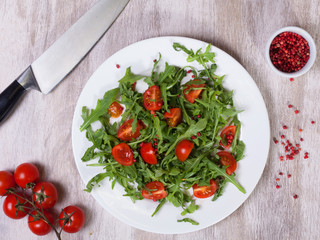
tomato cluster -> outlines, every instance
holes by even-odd
[[[33,163],[23,163],[16,168],[14,174],[8,171],[0,171],[0,196],[6,196],[3,205],[3,210],[6,215],[13,219],[20,219],[28,215],[28,225],[30,230],[35,234],[40,236],[48,234],[53,229],[60,237],[61,231],[59,233],[54,226],[55,219],[49,210],[55,205],[58,199],[58,192],[55,186],[49,182],[39,182],[40,176],[38,168]],[[80,230],[84,226],[85,216],[83,210],[75,206],[68,206],[61,211],[58,221],[60,226],[65,232],[73,233]]]
[[[146,110],[147,110],[156,117],[155,112],[161,109],[163,105],[162,93],[159,87],[155,85],[153,85],[146,90],[143,95],[143,104]],[[141,120],[137,120],[129,119],[122,124],[119,129],[117,135],[119,139],[126,142],[138,138],[140,135],[140,131],[146,127]],[[120,164],[126,166],[132,165],[136,160],[134,159],[132,150],[127,143],[122,142],[113,147],[112,152],[113,158]],[[142,196],[147,199],[151,199],[155,201],[166,197],[167,195],[163,183],[156,180],[145,185],[145,189],[142,190]],[[205,84],[200,80],[195,79],[184,85],[183,92],[185,99],[192,104],[196,102],[196,99],[200,97]],[[158,164],[157,155],[157,149],[153,147],[152,142],[140,143],[140,156],[147,164]],[[175,151],[177,159],[183,162],[187,160],[194,147],[194,143],[190,140],[184,139],[177,144]],[[194,196],[201,198],[209,197],[213,195],[218,187],[218,185],[212,178],[209,186],[198,186],[196,183],[193,187]],[[173,128],[180,124],[183,120],[182,111],[180,108],[172,108],[164,113],[164,118],[169,126]],[[236,168],[236,162],[230,152],[222,151],[218,153],[221,165],[228,166],[226,170],[227,174],[231,175]],[[236,126],[229,126],[220,133],[221,139],[220,145],[227,150],[230,148],[236,131]],[[109,113],[123,111],[121,105],[116,105],[115,102],[109,107]],[[135,129],[133,129],[133,125],[135,125]]]

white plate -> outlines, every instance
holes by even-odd
[[[215,59],[218,66],[217,75],[226,75],[224,85],[227,89],[234,90],[234,101],[237,108],[244,110],[239,116],[242,125],[241,138],[246,144],[245,158],[239,162],[236,173],[238,182],[245,188],[246,194],[241,193],[236,187],[228,182],[223,194],[217,201],[213,202],[209,199],[197,199],[196,203],[200,205],[200,209],[193,214],[181,216],[181,208],[176,208],[167,202],[154,217],[150,217],[158,203],[147,200],[138,201],[134,203],[127,197],[121,196],[125,193],[121,186],[117,185],[113,191],[107,178],[102,182],[100,187],[94,188],[92,195],[102,207],[118,219],[134,227],[150,232],[172,234],[191,232],[205,228],[222,220],[236,210],[250,195],[262,174],[267,158],[269,148],[270,134],[268,115],[263,99],[254,81],[244,68],[234,59],[222,50],[212,46],[212,50],[216,53]],[[186,63],[186,53],[175,51],[172,47],[173,42],[177,42],[195,50],[200,48],[205,49],[207,43],[189,38],[177,37],[159,37],[137,42],[117,52],[103,63],[89,79],[80,96],[75,109],[72,130],[72,141],[75,160],[79,172],[85,184],[98,173],[103,171],[102,167],[89,167],[80,160],[86,150],[92,144],[85,138],[85,132],[80,132],[79,128],[82,123],[81,110],[83,106],[95,108],[97,100],[102,97],[106,91],[118,86],[117,81],[124,76],[126,68],[130,66],[134,74],[150,74],[153,64],[153,60],[158,57],[159,51],[162,55],[162,65],[166,61],[170,64],[180,66],[191,65],[201,69],[197,63]],[[189,217],[199,222],[199,226],[188,223],[178,223],[177,219]],[[121,65],[120,69],[116,68],[116,64]]]

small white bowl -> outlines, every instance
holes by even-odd
[[[303,29],[298,27],[290,26],[289,27],[285,27],[280,29],[273,34],[269,39],[266,45],[265,54],[265,56],[267,60],[268,65],[270,66],[273,71],[282,76],[290,78],[296,77],[300,76],[305,73],[311,68],[315,61],[316,57],[316,48],[315,43],[313,39],[310,34]],[[270,46],[274,38],[278,35],[284,32],[292,32],[296,33],[300,35],[308,42],[310,50],[310,55],[309,59],[303,68],[302,68],[298,71],[290,73],[283,72],[279,70],[272,64],[269,53]]]

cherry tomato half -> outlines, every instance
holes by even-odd
[[[75,233],[81,230],[81,229],[84,225],[85,221],[85,216],[84,211],[80,208],[76,206],[71,206],[73,205],[65,207],[59,216],[59,224],[61,228],[63,227],[63,230],[66,232],[71,233]],[[66,223],[64,226],[65,221]]]
[[[157,160],[155,152],[155,150],[152,145],[151,143],[144,143],[141,148],[140,151],[141,156],[144,161],[149,164],[157,164]]]
[[[28,211],[24,206],[29,206],[24,199],[13,194],[8,194],[10,195],[7,195],[3,203],[3,210],[5,214],[9,217],[13,219],[20,219],[26,216]],[[16,193],[20,196],[22,196],[22,194],[18,193]],[[15,206],[18,204],[19,202],[19,206]]]
[[[158,86],[154,85],[150,87],[144,92],[143,98],[143,102],[144,106],[147,110],[153,111],[156,111],[161,109],[163,105],[163,102],[160,88]]]
[[[34,194],[33,193],[33,198],[37,207],[40,208],[40,202],[41,204],[43,209],[45,209],[52,208],[55,204],[57,201],[58,197],[58,193],[56,188],[52,183],[48,182],[40,182],[34,186],[33,190]]]
[[[201,88],[205,87],[205,83],[201,84],[201,81],[196,79],[196,80],[189,81],[186,85],[185,89],[183,90],[185,98],[191,103],[194,103],[196,98],[198,98],[202,91],[202,89],[190,90],[192,88]]]
[[[220,136],[222,140],[220,141],[220,145],[226,149],[228,149],[230,148],[234,138],[236,130],[236,126],[227,126],[227,127],[223,129],[220,135]],[[224,146],[223,142],[227,143]]]
[[[113,118],[118,118],[122,113],[124,109],[117,101],[114,101],[109,107],[108,111],[109,115]]]
[[[145,187],[150,190],[151,190],[150,193],[145,189],[142,190],[142,195],[144,198],[154,200],[154,201],[165,198],[167,196],[167,192],[164,190],[164,186],[161,182],[157,181],[153,181],[146,184]]]
[[[35,183],[39,181],[40,174],[38,169],[34,164],[30,163],[23,163],[17,167],[14,173],[14,177],[15,181],[20,187],[25,188],[28,183]]]
[[[164,114],[164,118],[165,118],[167,123],[170,127],[174,127],[181,123],[182,121],[182,110],[179,108],[173,108],[168,110],[170,111]]]
[[[198,186],[198,184],[194,184],[193,187],[193,193],[195,197],[200,198],[207,198],[213,196],[217,189],[217,184],[212,178],[210,181],[210,186]]]
[[[144,127],[144,125],[142,121],[138,120],[137,123],[136,129],[134,133],[132,131],[132,127],[133,119],[128,119],[130,120],[125,121],[120,127],[118,131],[118,138],[123,141],[130,141],[130,140],[138,138],[140,135],[140,129],[141,131]]]
[[[220,163],[225,166],[230,166],[226,168],[226,172],[229,176],[230,175],[235,171],[237,167],[237,163],[232,154],[226,151],[221,151],[216,154],[220,157]]]
[[[7,189],[14,187],[16,185],[13,174],[11,172],[5,171],[0,171],[0,196],[2,196],[6,193]]]
[[[48,234],[52,229],[52,227],[47,223],[44,220],[40,219],[37,220],[37,212],[35,211],[34,210],[28,218],[28,225],[30,230],[35,234],[41,236]],[[45,210],[44,209],[44,214],[48,220],[53,226],[54,223],[54,219],[51,213]]]
[[[129,166],[133,164],[133,154],[131,149],[129,145],[125,143],[120,143],[112,148],[112,155],[116,161],[120,164],[125,166]]]
[[[178,159],[183,162],[184,161],[187,159],[193,148],[194,144],[194,143],[188,140],[182,140],[177,144],[175,152]]]

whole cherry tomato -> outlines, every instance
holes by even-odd
[[[11,172],[5,171],[0,171],[0,196],[2,196],[6,193],[7,189],[14,187],[16,185],[13,174]]]
[[[220,136],[222,140],[220,141],[220,145],[226,149],[228,149],[230,148],[234,138],[236,131],[236,126],[227,126],[227,127],[223,129],[220,135]]]
[[[212,178],[210,181],[210,186],[198,186],[198,184],[194,184],[193,187],[193,193],[195,197],[200,198],[207,198],[211,196],[216,192],[217,188],[217,184]]]
[[[221,151],[216,154],[220,157],[220,163],[225,166],[229,166],[226,168],[226,172],[229,176],[230,175],[235,171],[237,167],[237,163],[232,154],[226,151]]]
[[[113,118],[118,118],[122,113],[124,108],[116,101],[114,101],[109,107],[108,111],[109,115]]]
[[[152,145],[151,143],[144,143],[141,148],[140,151],[141,156],[143,160],[149,164],[157,164],[157,159],[156,155],[155,150]]]
[[[128,119],[130,120],[125,121],[120,127],[118,131],[118,138],[123,141],[130,141],[130,140],[138,138],[140,135],[140,129],[141,131],[144,127],[144,125],[142,121],[138,120],[137,123],[136,129],[134,133],[132,131],[132,127],[133,119]]]
[[[145,187],[149,190],[143,189],[142,191],[142,195],[144,198],[154,200],[154,201],[165,198],[167,196],[167,192],[164,190],[164,186],[161,182],[157,181],[153,181],[146,184]]]
[[[170,111],[164,114],[164,118],[165,118],[167,123],[170,127],[174,127],[181,123],[182,121],[182,110],[179,108],[173,108],[168,110]]]
[[[158,86],[154,85],[150,87],[144,92],[143,98],[143,102],[144,106],[147,110],[153,111],[156,111],[161,109],[163,105],[163,102],[160,88]]]
[[[52,183],[48,182],[40,182],[34,186],[33,191],[33,198],[37,207],[39,208],[41,207],[40,204],[41,204],[43,209],[45,209],[52,208],[55,204],[57,201],[58,197],[58,193],[56,188]]]
[[[182,140],[177,144],[175,152],[178,159],[183,162],[184,161],[187,159],[193,148],[194,144],[194,143],[188,140]]]
[[[48,234],[52,229],[52,227],[46,222],[43,219],[39,218],[39,216],[36,211],[33,211],[30,216],[29,214],[28,221],[28,225],[30,230],[35,234],[41,236]],[[44,214],[48,220],[53,226],[54,223],[54,219],[51,213],[45,210],[44,209]]]
[[[63,209],[59,216],[59,224],[62,229],[63,226],[63,230],[66,232],[71,233],[75,233],[81,230],[85,222],[85,216],[84,211],[80,208],[76,206],[71,205]]]
[[[5,214],[9,217],[13,219],[20,219],[26,216],[28,211],[28,209],[26,208],[24,208],[24,206],[27,207],[29,206],[24,199],[13,194],[8,194],[10,195],[7,195],[3,203],[3,210]],[[20,193],[16,193],[20,196],[22,196],[22,194]]]
[[[112,155],[116,161],[120,164],[125,166],[129,166],[133,164],[133,154],[131,149],[129,145],[125,143],[120,143],[112,148]]]
[[[197,88],[201,88],[205,87],[205,84],[203,83],[201,83],[201,81],[196,79],[196,80],[189,81],[186,85],[185,89],[183,91],[185,97],[190,103],[194,103],[195,101],[195,99],[197,99],[201,93],[203,89],[195,89]],[[193,89],[195,90],[192,90]]]
[[[14,177],[15,181],[20,187],[25,188],[28,183],[35,183],[39,181],[40,174],[38,169],[34,164],[30,163],[23,163],[17,167],[14,173]]]

